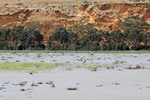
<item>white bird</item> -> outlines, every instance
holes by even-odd
[[[78,61],[82,61],[82,60],[85,56],[78,58]]]

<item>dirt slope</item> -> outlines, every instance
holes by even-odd
[[[78,23],[82,24],[93,23],[95,27],[99,29],[108,30],[112,31],[113,30],[118,29],[118,24],[123,21],[124,18],[133,15],[140,15],[144,21],[150,22],[150,7],[149,3],[106,3],[104,4],[99,4],[91,5],[87,4],[79,5],[56,5],[50,4],[42,8],[34,7],[10,7],[4,6],[0,8],[0,28],[11,27],[15,26],[16,25],[20,25],[35,24],[39,23],[37,27],[41,27],[40,28],[41,33],[44,35],[45,42],[48,38],[50,34],[51,35],[53,31],[54,31],[56,27],[61,26],[68,27]]]

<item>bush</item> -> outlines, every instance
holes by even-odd
[[[68,45],[64,43],[63,43],[60,48],[62,50],[67,50],[68,49]]]
[[[83,1],[83,4],[88,4],[90,2],[87,1]]]
[[[26,49],[26,45],[20,45],[19,47],[18,45],[18,50],[25,50]]]
[[[135,49],[137,50],[141,50],[145,49],[145,46],[141,45],[140,45]]]
[[[18,3],[15,5],[19,5],[20,6],[25,4],[22,3]]]
[[[57,44],[53,44],[55,45],[51,45],[49,49],[52,50],[60,50],[60,46]]]
[[[37,46],[37,50],[45,50],[45,45],[43,44],[41,44]]]
[[[129,47],[126,45],[124,45],[123,48],[123,50],[129,50]]]
[[[114,45],[110,44],[109,44],[107,48],[107,50],[112,50],[116,47]]]
[[[67,50],[76,50],[74,51],[78,50],[78,45],[74,44],[71,44],[68,48]]]
[[[99,47],[101,48],[99,49],[103,51],[104,49],[104,51],[108,49],[106,48],[108,48],[106,44],[103,44]]]
[[[87,50],[90,50],[95,51],[100,49],[99,45],[95,44],[91,44],[90,46],[89,44],[89,49]]]

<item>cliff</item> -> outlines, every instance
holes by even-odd
[[[23,9],[19,7],[1,7],[0,10],[0,28],[12,27],[16,25],[29,25],[37,24],[34,26],[39,27],[39,28],[44,37],[45,42],[55,29],[56,27],[61,26],[67,27],[71,26],[75,24],[82,24],[93,23],[94,26],[99,29],[108,30],[110,31],[118,29],[118,24],[122,22],[124,18],[125,18],[132,15],[139,15],[142,19],[144,21],[148,21],[146,22],[150,23],[150,7],[149,3],[108,3],[106,4],[99,4],[91,5],[87,4],[79,5],[48,5],[43,8],[23,8]]]

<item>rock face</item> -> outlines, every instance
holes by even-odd
[[[118,29],[118,24],[123,21],[123,19],[129,16],[134,15],[139,15],[142,19],[144,21],[148,21],[146,22],[150,23],[150,4],[148,3],[112,3],[110,4],[99,4],[91,5],[87,4],[79,5],[48,5],[44,8],[40,9],[36,8],[24,8],[24,9],[12,7],[13,8],[5,7],[1,8],[0,13],[0,28],[11,27],[15,26],[16,25],[25,25],[32,24],[36,23],[36,27],[41,27],[39,28],[44,37],[45,42],[54,31],[57,26],[62,26],[66,27],[66,28],[75,24],[82,24],[93,23],[94,27],[99,29],[108,30],[110,31]]]

